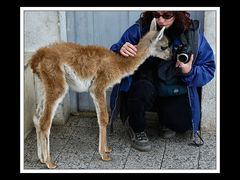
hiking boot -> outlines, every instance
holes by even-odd
[[[131,142],[132,147],[140,151],[144,151],[145,152],[150,151],[152,147],[146,134],[143,130],[143,132],[137,132],[136,134],[130,126],[128,126],[128,131],[130,136]]]
[[[168,139],[173,138],[176,134],[176,132],[168,128],[164,127],[161,131],[161,133],[160,133],[163,138]]]

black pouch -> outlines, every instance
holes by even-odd
[[[181,81],[181,80],[176,77],[177,78],[173,78],[167,81],[163,81],[159,79],[158,84],[157,82],[157,87],[158,95],[161,96],[165,96],[163,97],[169,96],[173,96],[186,94],[187,92],[187,86],[182,82]]]

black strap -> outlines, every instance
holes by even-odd
[[[198,46],[199,32],[200,24],[199,26],[199,21],[197,20],[192,20],[192,24],[190,29],[189,30],[185,32],[186,40],[187,38],[188,42],[192,49],[192,53],[195,55],[193,60],[193,64],[194,63],[197,56],[196,55],[198,51]]]
[[[189,44],[185,34],[183,32],[180,36],[181,41],[184,45],[188,45]]]
[[[202,137],[201,136],[201,131],[196,133],[197,136],[198,137],[195,136],[193,140],[191,140],[193,141],[188,144],[190,146],[194,146],[199,147],[203,145],[204,143],[204,141]],[[197,142],[197,137],[199,138],[200,142]]]

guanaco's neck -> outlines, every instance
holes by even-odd
[[[145,60],[149,55],[148,54],[149,52],[150,40],[147,39],[149,38],[144,38],[146,39],[142,39],[137,46],[137,53],[134,57],[130,56],[129,57],[125,57],[121,55],[118,56],[118,63],[119,69],[122,73],[123,74],[129,74],[129,75],[134,73],[134,71],[138,69],[138,68]]]

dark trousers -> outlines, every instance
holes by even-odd
[[[177,96],[165,97],[159,97],[156,90],[155,86],[151,82],[147,80],[138,80],[132,84],[128,93],[127,102],[127,106],[129,117],[129,123],[132,128],[135,132],[140,132],[145,130],[146,126],[145,112],[154,109],[158,113],[160,124],[165,126],[179,133],[182,133],[186,131],[191,128],[191,118],[192,120],[191,109],[189,103],[188,95],[186,94]]]

